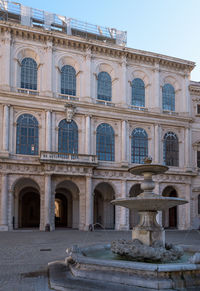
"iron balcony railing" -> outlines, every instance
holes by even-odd
[[[82,163],[86,163],[97,164],[98,162],[97,156],[95,155],[78,154],[64,153],[55,152],[45,151],[41,151],[40,154],[40,161],[45,162],[45,161],[64,162],[71,162]]]

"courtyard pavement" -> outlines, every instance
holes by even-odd
[[[66,248],[70,247],[75,244],[81,246],[98,243],[108,243],[113,240],[121,238],[131,239],[131,231],[106,231],[106,230],[90,232],[85,232],[76,230],[60,229],[53,232],[41,232],[34,230],[17,230],[10,232],[0,232],[0,291],[50,291],[48,279],[47,266],[48,263],[56,260],[64,260],[66,256]],[[176,244],[187,245],[200,246],[200,231],[180,231],[170,230],[166,232],[166,241]]]

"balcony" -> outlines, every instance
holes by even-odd
[[[36,96],[39,95],[39,91],[35,90],[20,88],[17,89],[18,93],[29,94],[27,95],[32,95]]]
[[[97,156],[95,155],[78,154],[62,153],[56,152],[42,151],[40,153],[40,162],[53,162],[71,163],[75,164],[75,163],[79,164],[77,163],[92,165],[97,165],[98,161]]]
[[[163,110],[163,114],[173,115],[174,116],[178,116],[178,112],[167,110]]]
[[[147,112],[148,110],[148,108],[139,106],[131,105],[129,105],[129,108],[135,110],[139,111],[143,111]]]
[[[115,104],[109,101],[108,101],[97,99],[96,102],[98,104],[102,104],[100,105],[115,107]]]
[[[58,98],[61,99],[73,101],[79,101],[79,97],[78,97],[71,95],[62,94],[58,94]]]

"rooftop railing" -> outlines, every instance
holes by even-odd
[[[57,31],[63,32],[67,34],[81,37],[89,39],[93,39],[119,44],[117,45],[125,46],[127,41],[127,32],[118,30],[114,28],[103,27],[101,26],[90,24],[86,22],[80,21],[76,19],[67,17],[41,10],[22,5],[19,3],[10,1],[6,1],[0,0],[0,20],[4,20],[8,21],[17,22],[23,25],[34,27],[40,27],[46,30]]]

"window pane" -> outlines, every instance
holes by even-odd
[[[97,155],[99,160],[114,161],[114,145],[115,147],[114,140],[114,131],[112,127],[108,124],[102,123],[104,124],[100,124],[97,129],[96,144],[96,149]]]
[[[35,117],[29,114],[23,114],[18,118],[17,123],[17,129],[16,148],[16,153],[19,154],[34,155],[38,155],[38,122]]]
[[[144,158],[148,156],[148,136],[145,130],[141,128],[137,128],[132,131],[131,145],[131,151],[132,163],[136,163],[143,164],[144,162]]]
[[[66,65],[62,67],[61,72],[61,94],[71,95],[75,96],[76,94],[76,73],[75,69],[72,66]]]
[[[78,128],[75,122],[74,121],[68,122],[66,120],[62,120],[59,124],[58,143],[58,151],[62,153],[66,153],[77,154],[78,152]]]
[[[163,110],[175,111],[175,94],[174,87],[170,84],[165,84],[162,89],[162,98],[163,106]]]
[[[170,166],[178,166],[179,164],[179,144],[178,139],[175,133],[171,132],[169,132],[165,134],[164,138],[164,142],[163,147],[164,145],[163,152],[163,158],[165,165]]]
[[[112,84],[110,75],[106,72],[100,72],[98,75],[98,79],[97,94],[97,98],[101,100],[110,101],[111,101],[112,97]]]
[[[37,64],[33,59],[29,58],[25,58],[22,60],[21,67],[21,88],[29,89],[33,90],[37,90]]]
[[[145,107],[145,88],[143,80],[137,78],[132,81],[132,105],[141,107]]]

